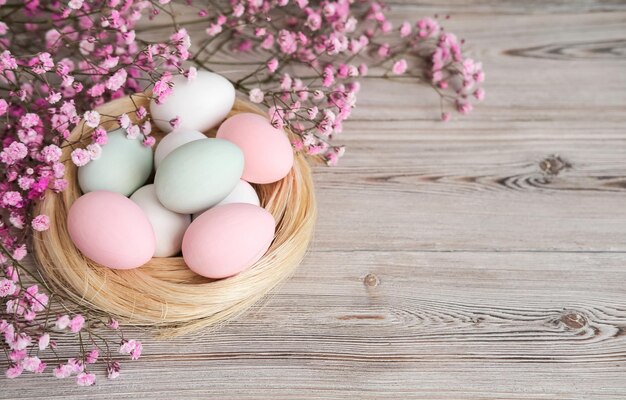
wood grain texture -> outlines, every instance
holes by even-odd
[[[471,116],[443,124],[434,120],[440,111],[430,89],[406,85],[406,81],[365,80],[354,118],[347,125],[342,139],[349,149],[339,168],[318,168],[315,173],[321,213],[313,248],[295,277],[260,306],[222,329],[199,337],[163,342],[145,339],[144,359],[127,364],[120,380],[85,389],[49,377],[0,379],[0,399],[81,398],[298,398],[549,399],[625,399],[626,395],[626,4],[620,0],[527,1],[453,0],[430,2],[394,1],[394,19],[400,21],[438,12],[454,14],[447,26],[467,38],[472,54],[485,63],[487,99]]]

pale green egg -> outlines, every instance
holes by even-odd
[[[209,138],[192,141],[177,148],[164,158],[157,171],[154,182],[158,199],[165,207],[177,213],[190,214],[206,209],[216,204],[228,196],[238,183],[243,172],[244,162],[243,152],[234,144],[222,139]]]
[[[108,141],[102,148],[101,156],[78,169],[78,182],[83,193],[98,191],[111,191],[128,196],[145,183],[151,174],[153,165],[153,153],[151,148],[143,145],[139,139],[127,139],[125,130],[118,129],[108,133]]]

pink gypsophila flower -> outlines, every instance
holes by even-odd
[[[0,116],[3,116],[7,111],[9,107],[7,101],[4,99],[0,99]]]
[[[6,279],[2,279],[0,282],[0,297],[5,297],[14,294],[16,290],[16,287],[14,282],[10,280]]]
[[[254,88],[249,92],[249,97],[250,101],[257,104],[263,102],[264,97],[264,93],[258,88]]]
[[[91,157],[89,152],[87,150],[78,148],[74,150],[73,150],[71,154],[71,158],[73,162],[76,166],[83,166],[90,162],[91,161]]]
[[[2,204],[6,206],[17,206],[21,203],[23,199],[22,195],[18,192],[14,191],[9,191],[4,193],[2,197]]]
[[[68,325],[71,332],[76,333],[77,333],[82,330],[83,327],[85,323],[85,318],[81,315],[79,314],[72,318]]]
[[[70,322],[70,319],[68,315],[59,316],[55,323],[55,328],[59,330],[63,330],[67,328]]]
[[[407,69],[407,63],[405,59],[401,59],[397,61],[396,61],[393,66],[392,68],[392,72],[397,75],[400,75],[405,73]]]
[[[62,150],[57,146],[53,144],[46,146],[41,150],[41,158],[47,163],[51,163],[55,162],[59,160],[62,154]]]
[[[97,128],[100,123],[100,115],[97,111],[94,110],[85,112],[84,116],[85,124],[90,127],[93,128]]]
[[[5,374],[7,378],[12,379],[19,377],[22,374],[23,370],[22,366],[19,364],[15,364],[10,367],[6,370]]]
[[[37,216],[32,220],[31,224],[34,230],[41,232],[44,231],[48,230],[50,225],[50,220],[48,216],[42,214]]]
[[[48,333],[45,333],[39,338],[38,343],[38,348],[41,350],[45,350],[49,345],[50,341],[50,337]]]
[[[76,379],[76,383],[80,386],[90,386],[95,385],[96,377],[93,373],[82,372],[77,375]]]

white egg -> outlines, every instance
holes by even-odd
[[[163,132],[169,132],[173,130],[169,122],[176,117],[180,118],[180,127],[204,132],[220,123],[231,110],[235,100],[235,90],[230,81],[220,75],[206,71],[198,71],[195,79],[189,80],[180,74],[171,79],[174,85],[171,94],[159,105],[153,100],[150,105],[150,110],[153,121]]]
[[[260,207],[260,201],[258,196],[254,188],[247,182],[243,180],[240,180],[237,185],[228,196],[218,203],[214,207],[227,204],[236,203],[246,203],[255,205]],[[206,210],[198,213],[193,214],[193,219],[195,219],[200,215]]]
[[[201,131],[182,128],[180,128],[171,132],[161,139],[155,151],[154,158],[155,169],[157,169],[162,160],[171,152],[175,149],[183,145],[192,141],[207,138]]]
[[[151,224],[156,238],[156,247],[154,257],[170,257],[175,255],[181,251],[182,242],[184,234],[191,222],[191,216],[187,214],[182,214],[176,213],[165,208],[157,199],[154,184],[149,184],[138,189],[129,199],[134,202],[143,210]]]

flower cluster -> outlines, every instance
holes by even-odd
[[[111,349],[118,346],[118,353],[137,360],[143,350],[140,342],[124,339],[117,322],[99,314],[51,290],[41,278],[20,263],[27,255],[29,234],[49,230],[51,221],[48,215],[36,215],[33,205],[47,195],[54,196],[68,187],[64,168],[69,161],[80,167],[99,158],[107,139],[107,127],[113,122],[125,129],[128,139],[141,141],[147,147],[155,144],[148,110],[140,106],[124,115],[105,115],[99,106],[128,94],[148,96],[161,104],[173,90],[173,76],[181,74],[193,81],[199,68],[224,74],[239,92],[266,109],[273,126],[291,130],[294,148],[334,166],[346,149],[334,143],[357,102],[362,77],[368,76],[384,79],[414,79],[430,85],[441,98],[441,120],[449,120],[453,109],[462,115],[471,112],[474,102],[484,99],[482,65],[463,54],[463,41],[441,28],[439,18],[425,18],[396,26],[387,18],[385,5],[376,0],[88,0],[35,0],[8,4],[0,0],[0,175],[0,334],[9,365],[5,375],[11,379],[25,372],[43,373],[50,361],[41,354],[50,354],[57,364],[51,373],[60,378],[74,376],[78,385],[93,385],[96,378],[90,365],[105,362],[109,378],[118,377],[121,368]],[[139,34],[138,24],[163,15],[171,17],[171,27],[162,41],[146,40]],[[77,338],[77,357],[60,361],[55,355],[55,336],[70,335]],[[117,335],[115,346],[96,331],[108,328]],[[195,14],[189,26],[177,23],[179,14]],[[188,32],[192,27],[204,26],[194,43]],[[173,128],[182,123],[178,117],[169,121]]]
[[[374,74],[382,78],[402,76],[413,77],[431,85],[442,98],[442,120],[450,119],[447,104],[462,114],[468,114],[472,108],[472,98],[477,101],[484,99],[484,91],[479,85],[485,77],[480,64],[464,56],[461,47],[463,43],[450,33],[444,32],[437,19],[425,17],[414,23],[406,22],[396,27],[386,18],[384,5],[377,1],[325,0],[320,2],[277,0],[250,1],[234,0],[218,11],[212,8],[199,9],[198,15],[207,21],[206,38],[200,51],[194,58],[199,66],[219,70],[226,63],[215,49],[221,47],[223,38],[229,38],[230,48],[233,53],[252,53],[261,60],[249,62],[249,73],[234,81],[237,88],[247,93],[251,102],[267,105],[272,123],[277,127],[288,127],[297,137],[293,143],[296,150],[304,150],[307,154],[320,156],[330,165],[335,165],[344,151],[344,147],[331,145],[331,141],[343,131],[343,123],[350,115],[355,106],[361,77]],[[236,59],[232,64],[242,66]]]
[[[33,215],[33,204],[45,196],[61,192],[69,185],[65,178],[65,153],[78,166],[98,158],[107,140],[107,133],[102,124],[115,118],[127,130],[129,138],[140,140],[148,147],[154,144],[146,109],[137,108],[133,124],[127,116],[105,116],[93,110],[105,102],[167,82],[171,75],[182,71],[182,64],[189,56],[189,37],[184,29],[176,29],[166,42],[148,42],[137,39],[134,29],[138,21],[155,7],[151,2],[108,0],[85,1],[73,0],[69,2],[53,1],[33,1],[10,5],[0,2],[0,130],[2,137],[0,168],[3,178],[0,184],[0,302],[0,331],[5,337],[0,343],[8,356],[7,378],[17,377],[24,371],[42,373],[47,365],[39,359],[39,353],[50,349],[54,355],[55,341],[50,339],[56,335],[69,334],[78,336],[81,344],[76,358],[60,364],[53,372],[58,377],[76,375],[78,384],[89,385],[96,380],[86,366],[99,359],[105,361],[111,378],[119,375],[120,365],[108,351],[109,343],[96,340],[92,331],[102,325],[94,315],[80,313],[81,307],[57,294],[49,297],[39,289],[46,288],[45,281],[33,286],[26,282],[39,279],[19,263],[26,255],[29,232],[49,230],[50,218],[46,215]],[[94,131],[75,140],[68,140],[71,131],[80,126],[81,121]],[[62,314],[53,324],[54,314],[69,307],[77,312],[72,318]],[[131,358],[136,359],[142,351],[138,344]],[[92,344],[96,349],[88,351],[83,343]]]
[[[130,354],[132,360],[137,360],[141,354],[142,344],[135,340],[125,340],[116,321],[112,319],[105,324],[95,318],[88,319],[81,314],[74,314],[71,318],[68,314],[54,315],[47,293],[40,292],[39,285],[21,286],[17,270],[12,266],[7,269],[7,277],[0,279],[0,296],[7,306],[2,312],[4,319],[0,319],[0,335],[2,335],[2,346],[6,352],[9,364],[5,374],[8,379],[16,378],[26,372],[40,374],[46,371],[47,363],[41,360],[42,354],[49,353],[55,357],[57,366],[51,371],[56,378],[67,378],[75,375],[77,385],[86,386],[95,384],[96,376],[89,371],[92,365],[102,361],[106,366],[109,379],[114,379],[119,376],[120,368],[119,362],[114,360],[109,341],[93,331],[104,326],[118,333],[119,354]],[[51,337],[62,333],[76,335],[79,341],[79,355],[64,362],[56,355],[57,343]],[[15,262],[3,255],[1,259],[5,262]]]

